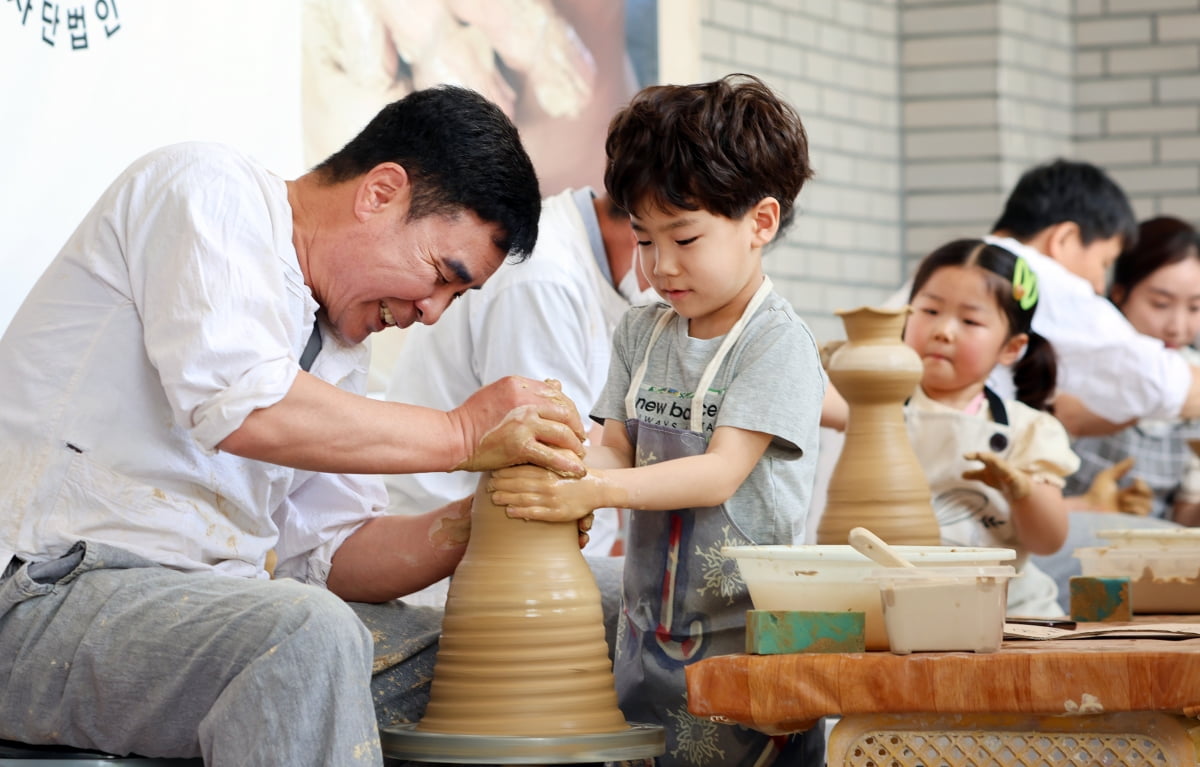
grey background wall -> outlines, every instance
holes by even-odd
[[[1128,192],[1140,218],[1165,212],[1200,221],[1200,0],[703,0],[700,7],[701,76],[707,80],[736,70],[758,74],[793,103],[806,121],[816,177],[800,196],[800,216],[787,238],[768,254],[767,271],[822,340],[844,335],[834,310],[884,301],[903,282],[912,264],[937,244],[957,236],[976,236],[988,230],[1013,184],[1025,168],[1060,155],[1104,165]]]

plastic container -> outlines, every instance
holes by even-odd
[[[1012,566],[958,566],[919,568],[887,568],[874,570],[867,580],[878,585],[887,637],[892,653],[903,654],[919,651],[969,651],[988,654],[999,649],[1003,636],[1009,580],[1017,574]]]
[[[860,611],[865,613],[865,642],[867,650],[887,650],[889,645],[882,613],[878,584],[866,581],[877,564],[848,545],[767,545],[724,547],[721,553],[735,560],[756,609],[816,611]],[[1016,553],[1013,549],[900,545],[892,547],[920,568],[954,565],[989,566],[1015,559]]]
[[[1200,553],[1200,528],[1150,528],[1101,530],[1096,533],[1098,537],[1108,541],[1110,546],[1122,548],[1155,549],[1192,549],[1194,553]]]
[[[1082,548],[1076,550],[1074,556],[1080,561],[1082,576],[1125,576],[1131,579],[1131,601],[1134,614],[1200,614],[1200,546],[1165,545],[1156,547],[1146,546],[1142,541],[1137,545]]]

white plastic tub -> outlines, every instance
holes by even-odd
[[[886,650],[889,646],[881,608],[879,585],[867,580],[877,564],[848,545],[773,545],[725,547],[721,550],[724,555],[735,559],[756,610],[860,611],[865,613],[865,641],[867,650]],[[920,568],[953,565],[989,566],[1013,560],[1017,554],[1012,549],[901,545],[892,547]]]
[[[1155,528],[1113,529],[1096,531],[1097,536],[1109,542],[1110,546],[1122,548],[1153,549],[1191,549],[1193,554],[1200,553],[1200,528]]]
[[[1074,556],[1080,560],[1082,576],[1125,576],[1131,579],[1131,601],[1134,614],[1200,614],[1200,546],[1165,545],[1160,547],[1151,547],[1139,544],[1127,547],[1117,546],[1082,548],[1076,550]]]
[[[875,569],[868,580],[878,585],[887,637],[892,653],[903,654],[919,651],[970,651],[980,653],[996,652],[1001,645],[1006,610],[1008,581],[1016,575],[1012,566],[959,566],[947,567]]]

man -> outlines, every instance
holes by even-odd
[[[531,461],[571,476],[581,475],[582,427],[571,403],[551,384],[516,378],[499,380],[447,412],[363,398],[369,333],[435,321],[454,298],[480,286],[508,256],[525,257],[535,242],[540,201],[536,177],[515,128],[497,107],[471,91],[447,87],[417,92],[384,108],[354,140],[307,175],[286,183],[225,146],[187,144],[161,149],[137,161],[106,191],[32,291],[0,342],[0,674],[0,738],[158,756],[202,756],[212,765],[381,764],[372,686],[372,640],[389,652],[376,660],[375,700],[383,720],[420,716],[441,615],[395,602],[355,606],[366,627],[346,601],[386,602],[451,573],[466,543],[469,508],[457,503],[417,517],[386,516],[383,482],[359,474],[488,469]],[[266,580],[272,551],[277,580]]]
[[[658,299],[652,290],[647,291],[636,267],[636,239],[627,214],[589,188],[566,190],[543,200],[535,256],[526,263],[504,266],[484,288],[464,296],[454,311],[436,325],[411,328],[401,348],[387,392],[387,399],[441,409],[455,408],[483,384],[511,375],[557,379],[570,400],[587,409],[595,402],[607,377],[612,331],[631,301],[643,303]],[[474,493],[478,475],[460,472],[392,475],[386,478],[392,510],[401,513],[424,511]],[[615,515],[600,513],[585,554],[607,554],[613,545],[616,529]]]

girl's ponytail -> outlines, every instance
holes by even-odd
[[[1037,410],[1046,410],[1055,387],[1057,364],[1056,355],[1050,341],[1030,330],[1028,334],[1027,347],[1024,354],[1013,366],[1013,378],[1016,389],[1016,396],[1018,400]]]

